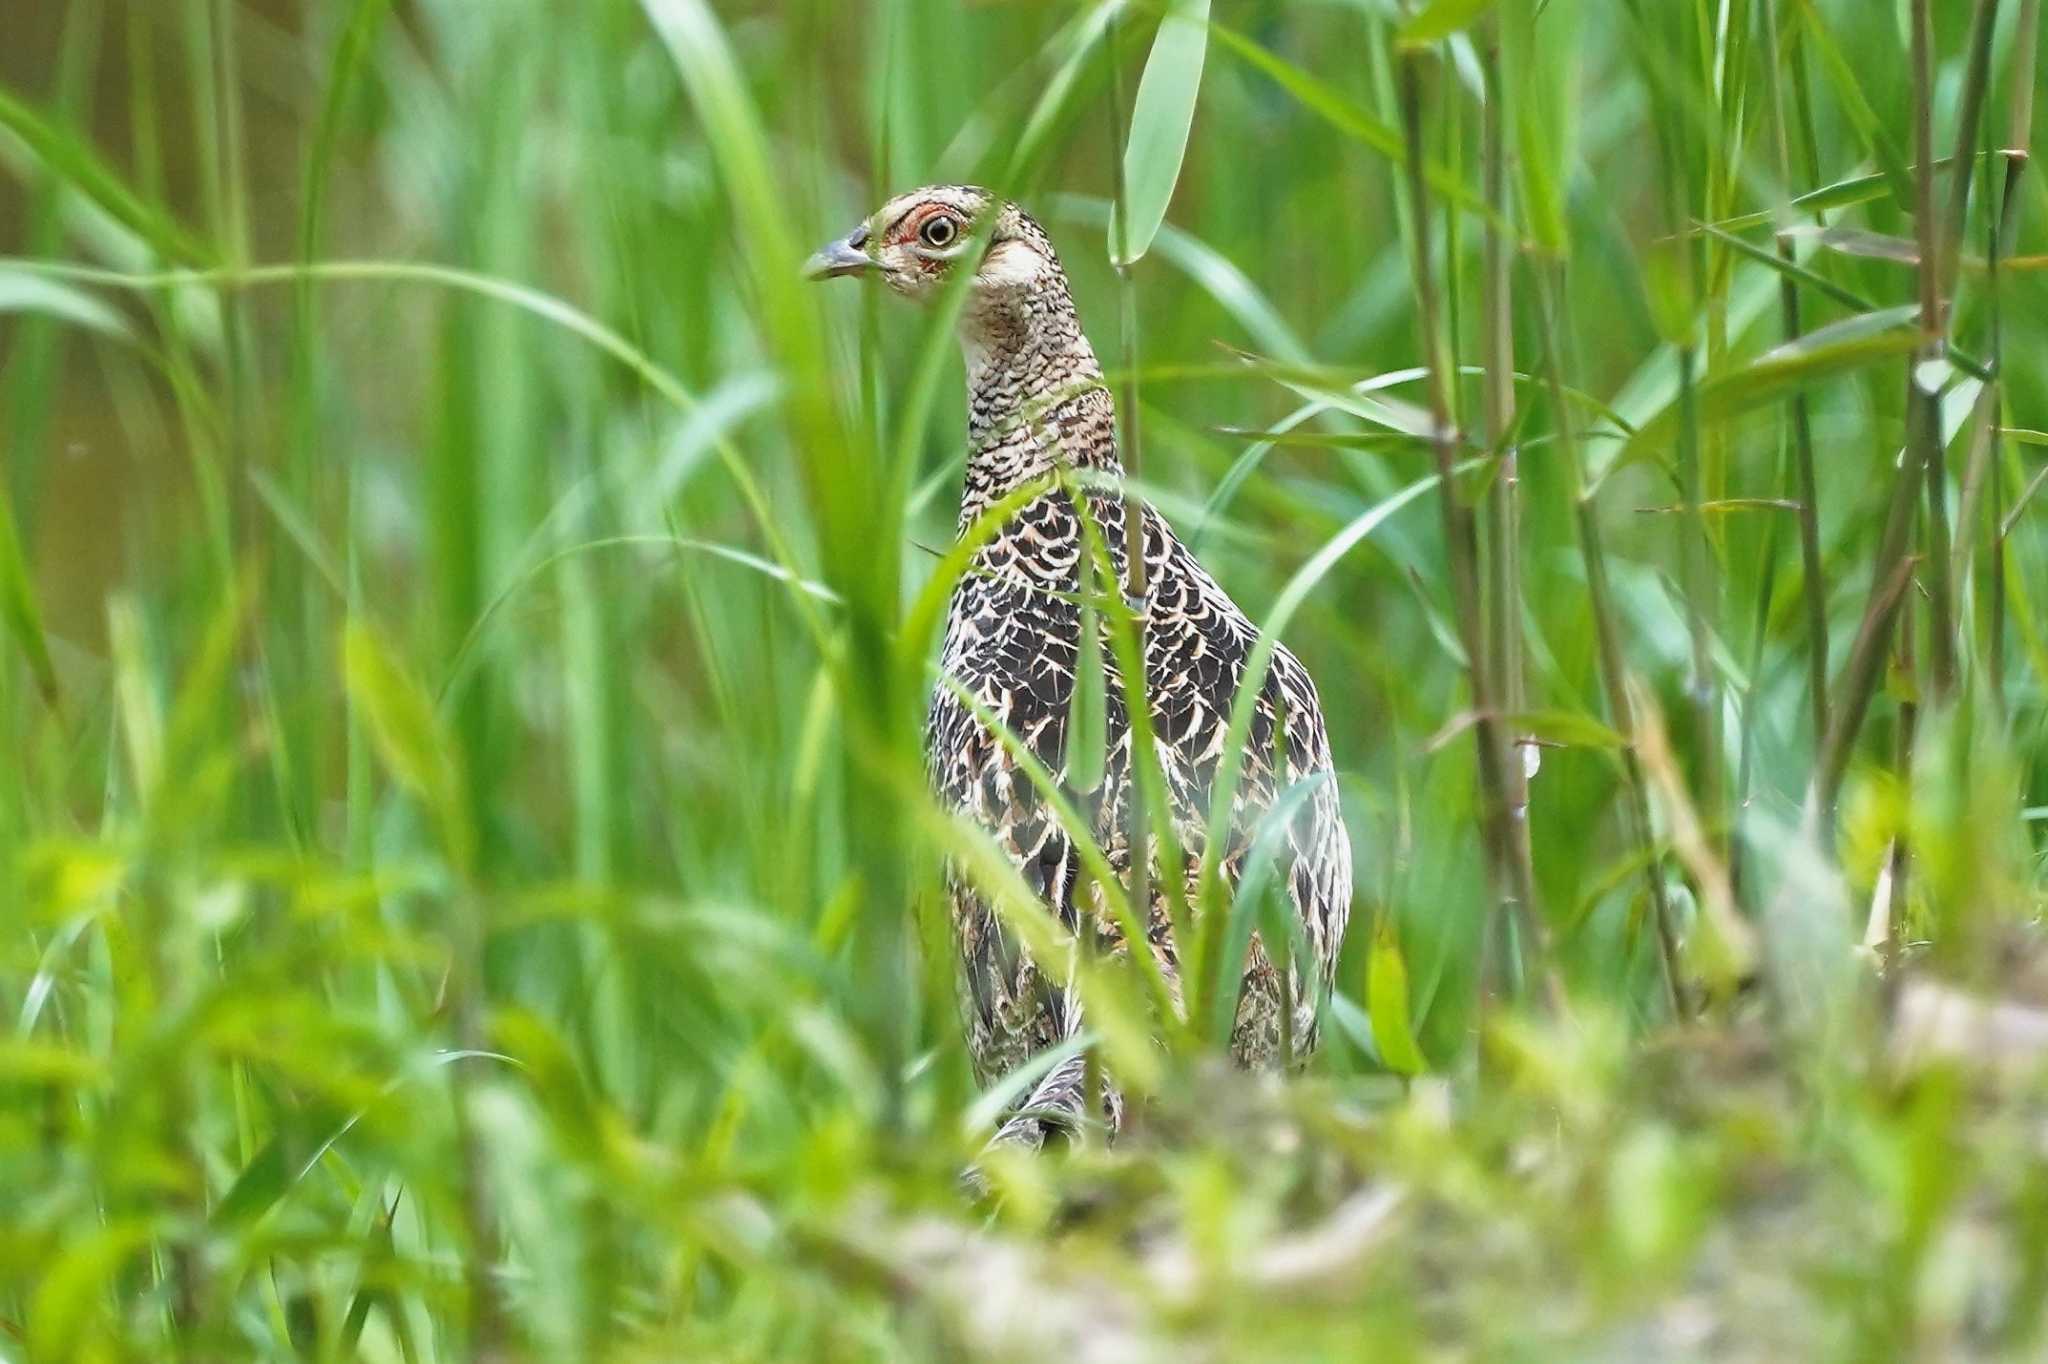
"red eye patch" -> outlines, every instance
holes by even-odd
[[[913,241],[926,223],[935,217],[950,214],[950,209],[943,204],[928,202],[911,210],[899,220],[897,231],[893,235],[893,240],[899,244]]]

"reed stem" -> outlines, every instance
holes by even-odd
[[[1400,58],[1399,80],[1415,255],[1413,266],[1421,344],[1427,370],[1433,453],[1440,483],[1438,497],[1453,594],[1454,612],[1466,663],[1474,714],[1483,820],[1497,900],[1525,929],[1547,1008],[1561,1016],[1567,1009],[1566,997],[1536,897],[1534,873],[1527,842],[1514,827],[1523,813],[1513,805],[1506,773],[1508,761],[1485,652],[1486,635],[1480,617],[1477,519],[1458,494],[1454,474],[1458,439],[1446,361],[1441,350],[1437,289],[1429,258],[1429,204],[1421,114],[1420,55],[1410,52]]]

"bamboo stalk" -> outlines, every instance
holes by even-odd
[[[1945,336],[1950,321],[1944,313],[1953,289],[1973,176],[1968,172],[1988,82],[1990,47],[1998,0],[1976,0],[1946,218],[1938,227],[1932,221],[1932,178],[1931,49],[1931,37],[1915,29],[1916,148],[1922,161],[1917,212],[1930,216],[1929,226],[1920,233],[1921,260],[1936,262],[1931,281],[1934,326]],[[1953,694],[1957,675],[1957,629],[1945,452],[1939,440],[1927,451],[1928,539],[1931,606],[1929,653],[1933,678],[1933,699],[1939,704]],[[1930,303],[1928,271],[1922,266],[1923,320]]]
[[[1991,48],[1999,0],[1977,0],[1974,11],[1956,133],[1956,149],[1950,181],[1938,288],[1942,298],[1948,298],[1954,287],[1973,177],[1969,172],[1977,139],[1977,130],[1988,92]]]
[[[1460,642],[1466,654],[1487,846],[1498,898],[1525,927],[1548,1009],[1562,1016],[1567,1007],[1563,984],[1550,949],[1549,936],[1536,901],[1535,878],[1526,840],[1519,836],[1505,772],[1507,761],[1484,650],[1485,636],[1480,616],[1477,531],[1474,513],[1457,495],[1454,473],[1458,440],[1446,365],[1440,346],[1437,291],[1428,256],[1428,197],[1421,119],[1419,54],[1405,52],[1400,59],[1399,79],[1414,246],[1414,274],[1432,420],[1432,448],[1440,483],[1438,495]]]
[[[1916,165],[1915,231],[1919,257],[1920,316],[1922,339],[1917,362],[1939,359],[1945,351],[1944,233],[1935,208],[1932,91],[1933,62],[1930,0],[1913,0],[1911,28]],[[1933,579],[1931,660],[1936,698],[1945,697],[1954,683],[1953,624],[1947,564],[1946,467],[1937,420],[1932,439],[1926,439],[1927,421],[1909,422],[1909,439],[1919,439],[1928,499],[1931,572]],[[1936,403],[1936,394],[1925,392],[1927,385],[1917,379],[1909,385],[1909,402]]]
[[[2041,0],[2022,0],[2014,37],[2013,100],[2008,119],[2006,174],[2000,206],[1987,255],[1990,268],[1991,328],[1991,359],[1994,375],[2002,377],[2002,322],[1999,306],[1999,261],[2012,250],[2017,227],[2018,186],[2029,158]],[[1989,629],[1991,641],[1990,682],[1993,702],[2001,716],[2005,715],[2006,639],[2006,567],[2003,500],[2005,444],[2001,393],[1991,405],[1989,537],[1991,600]],[[1995,377],[1993,389],[2003,388]]]
[[[1487,502],[1492,576],[1489,657],[1493,667],[1495,692],[1508,714],[1525,711],[1521,625],[1520,482],[1518,452],[1509,439],[1515,420],[1514,360],[1512,330],[1512,250],[1503,228],[1507,213],[1505,127],[1497,20],[1489,20],[1483,32],[1481,53],[1483,88],[1481,150],[1484,199],[1495,215],[1485,225],[1482,272],[1483,410],[1487,446],[1501,462]],[[1504,770],[1518,859],[1534,861],[1529,842],[1529,778],[1522,743],[1510,740]],[[1507,924],[1498,922],[1489,938],[1505,932]]]
[[[1807,393],[1802,389],[1792,395],[1790,408],[1802,572],[1802,596],[1806,619],[1809,705],[1815,745],[1819,744],[1828,727],[1828,643],[1825,586],[1818,525],[1817,488]],[[1781,74],[1776,0],[1766,0],[1762,17],[1765,40],[1765,65],[1772,103],[1772,119],[1777,168],[1784,196],[1789,200],[1792,177],[1790,133]],[[1788,343],[1800,336],[1803,330],[1798,289],[1789,275],[1780,273],[1781,336]],[[1792,260],[1792,242],[1782,233],[1790,208],[1782,208],[1777,250],[1782,260]]]

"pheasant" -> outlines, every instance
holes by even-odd
[[[912,301],[933,302],[955,270],[973,271],[957,326],[967,372],[969,451],[958,521],[962,536],[1005,497],[1024,499],[974,555],[950,600],[926,734],[930,780],[940,801],[982,826],[1069,932],[1091,931],[1105,952],[1129,951],[1117,922],[1091,887],[1070,836],[988,718],[994,719],[1070,792],[1069,730],[1085,620],[1107,630],[1080,602],[1097,580],[1082,565],[1106,549],[1115,585],[1126,583],[1126,535],[1114,406],[1048,234],[1022,209],[974,186],[938,185],[899,196],[806,262],[806,277],[872,276]],[[1266,811],[1295,786],[1273,871],[1297,916],[1307,954],[1271,952],[1255,932],[1245,955],[1229,1045],[1242,1065],[1282,1066],[1311,1052],[1348,914],[1353,871],[1318,694],[1305,668],[1284,647],[1274,650],[1256,708],[1219,869],[1234,888]],[[1212,787],[1238,689],[1258,630],[1153,508],[1143,507],[1146,591],[1142,613],[1146,695],[1175,835],[1188,857],[1188,897],[1207,839]],[[1069,970],[1023,951],[960,867],[948,868],[947,880],[969,1054],[985,1086],[1080,1032],[1082,1011]],[[1106,700],[1100,785],[1074,799],[1119,881],[1129,882],[1128,805],[1136,796],[1123,687],[1106,637],[1100,641]],[[1000,1126],[995,1140],[1034,1147],[1077,1126],[1087,1113],[1082,1058],[1072,1054],[1050,1070]],[[1176,1008],[1182,1007],[1180,959],[1155,845],[1140,922]],[[1103,1117],[1113,1134],[1123,1114],[1114,1080],[1103,1089]]]

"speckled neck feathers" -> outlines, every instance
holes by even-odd
[[[1113,406],[1096,356],[1082,329],[1066,280],[1050,244],[1034,222],[1020,214],[1017,235],[996,240],[981,273],[995,284],[977,291],[959,322],[967,378],[970,459],[963,491],[962,525],[969,523],[983,508],[1020,484],[1048,473],[1056,464],[1110,470],[1118,468]]]

